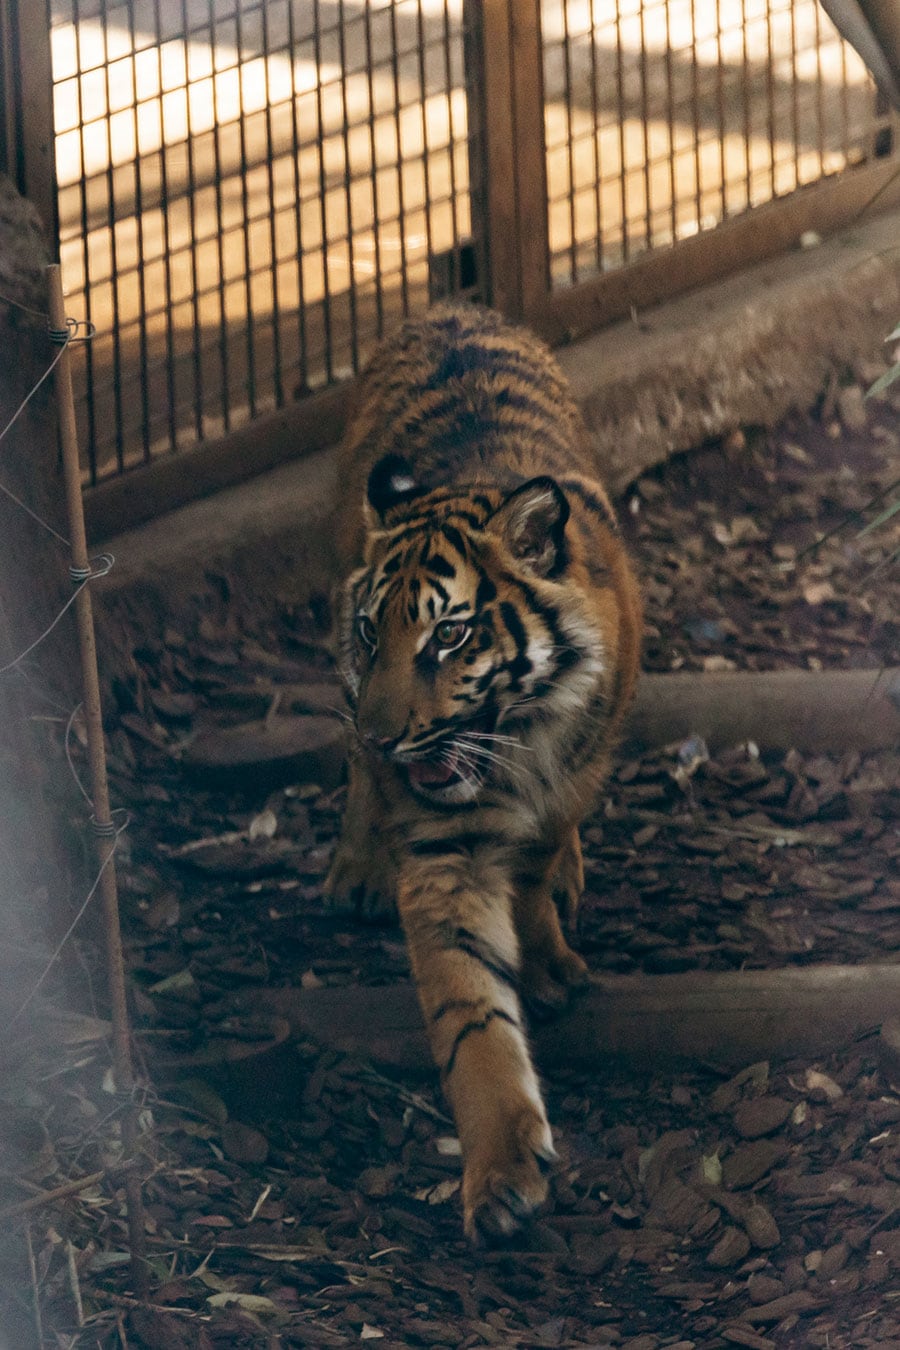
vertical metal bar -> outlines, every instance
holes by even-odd
[[[640,39],[640,50],[639,63],[641,87],[640,100],[640,112],[642,127],[644,193],[644,248],[649,249],[652,244],[652,220],[650,154],[649,121],[650,114],[645,16],[646,4],[642,2],[639,17]]]
[[[257,409],[255,342],[255,320],[252,291],[252,260],[250,242],[250,204],[247,180],[249,166],[247,154],[246,123],[242,93],[238,123],[239,132],[240,160],[239,170],[241,190],[243,255],[244,265],[244,293],[246,320],[244,325],[246,369],[246,386],[250,417],[256,416]],[[239,3],[235,8],[236,35],[239,73],[244,61],[242,10]]]
[[[267,5],[263,3],[260,10],[264,69],[266,136],[266,166],[269,204],[268,213],[272,307],[272,336],[273,346],[272,373],[276,406],[281,407],[284,403],[281,332],[281,310],[279,291],[274,164],[274,144],[269,69],[270,59],[272,55]]]
[[[626,164],[627,160],[626,111],[624,91],[624,52],[622,38],[622,23],[620,6],[617,0],[615,25],[616,33],[616,96],[619,132],[620,168],[620,199],[622,239],[622,263],[629,261],[631,249],[631,242],[629,226]]]
[[[369,149],[373,215],[374,280],[377,336],[381,337],[384,332],[384,306],[381,249],[381,224],[378,199],[378,154],[375,127],[376,116],[375,111],[374,60],[371,18],[371,6],[367,3],[364,7],[364,23],[368,109]]]
[[[352,184],[350,152],[349,123],[347,113],[347,68],[344,0],[338,0],[337,19],[339,36],[338,40],[341,71],[340,84],[343,111],[342,126],[344,191],[347,219],[347,240],[349,273],[348,282],[348,294],[350,325],[351,366],[355,373],[359,368],[359,345],[358,314],[356,286],[355,248],[353,221]]]
[[[798,49],[797,45],[796,0],[791,0],[790,9],[791,55],[791,99],[793,134],[794,187],[798,186],[800,181],[800,128],[799,105],[799,84],[797,71]]]
[[[695,187],[695,212],[697,232],[701,231],[702,209],[702,175],[700,147],[699,96],[699,66],[697,46],[697,23],[696,0],[691,0],[690,8],[691,24],[691,103],[694,155]]]
[[[575,150],[573,139],[573,88],[571,64],[571,45],[572,41],[569,25],[569,5],[563,0],[562,6],[563,22],[563,51],[564,93],[566,112],[566,137],[568,193],[569,237],[569,278],[573,285],[577,279],[577,258],[575,192],[576,171]]]
[[[297,266],[298,300],[297,312],[300,388],[308,389],[309,371],[308,348],[306,321],[305,281],[303,270],[302,205],[302,188],[299,163],[301,141],[297,102],[296,58],[297,44],[294,20],[294,3],[287,3],[288,42],[291,65],[291,108],[293,141],[292,150],[292,172],[294,188],[295,216],[297,244]]]
[[[825,141],[823,89],[822,54],[822,40],[820,10],[817,4],[814,9],[816,56],[816,112],[819,167],[819,177],[823,176],[825,169]]]
[[[455,261],[457,290],[461,285],[462,271],[460,245],[459,209],[454,146],[453,110],[452,91],[453,86],[452,67],[452,40],[448,0],[444,0],[442,8],[444,42],[445,97],[447,101],[448,136],[449,185],[453,238],[453,253]],[[468,111],[467,107],[467,136],[470,130]],[[470,183],[470,201],[472,195]]]
[[[140,399],[141,411],[142,459],[145,464],[150,461],[150,406],[148,380],[148,349],[147,316],[148,301],[144,265],[144,247],[142,161],[139,130],[139,103],[137,79],[136,42],[134,7],[128,6],[128,17],[133,87],[133,126],[135,150],[134,171],[135,196],[134,213],[136,224],[137,256],[137,273],[139,293],[138,339],[139,361],[138,395]]]
[[[225,432],[231,430],[230,379],[230,353],[228,339],[227,313],[225,301],[225,278],[226,274],[223,232],[223,178],[221,157],[219,104],[216,55],[217,47],[216,0],[206,0],[209,20],[211,56],[213,71],[213,121],[214,183],[217,225],[216,233],[217,263],[219,274],[219,362],[222,385],[220,402]]]
[[[728,214],[726,133],[724,89],[724,75],[722,49],[723,24],[721,0],[716,0],[716,98],[718,130],[720,187],[720,220],[726,219]]]
[[[422,0],[417,0],[416,15],[418,58],[418,75],[420,90],[420,104],[422,144],[422,167],[424,183],[426,254],[429,264],[434,255],[433,242],[431,190],[429,172],[430,160],[426,101],[427,97],[427,80],[425,58],[425,37],[422,7]]]
[[[741,73],[744,149],[745,154],[746,202],[748,208],[752,203],[751,129],[751,108],[749,84],[749,50],[747,20],[747,0],[741,0],[742,28],[742,52]]]
[[[842,149],[845,159],[850,153],[850,128],[848,88],[847,53],[847,43],[842,41],[840,45],[841,60],[840,93],[842,138]]]
[[[114,413],[113,435],[117,469],[120,474],[124,471],[124,460],[123,373],[121,357],[120,323],[119,270],[117,263],[116,217],[113,161],[110,68],[107,49],[104,54],[104,70],[107,100],[105,131],[107,158],[106,180],[107,196],[106,220],[110,238],[112,313],[111,335],[113,355],[112,370],[112,390]],[[108,14],[106,0],[102,0],[100,12],[105,40],[107,33]]]
[[[195,153],[190,94],[190,74],[187,56],[187,46],[189,29],[188,0],[181,0],[181,18],[186,47],[186,59],[185,74],[186,80],[187,156],[188,176],[187,197],[191,229],[190,256],[192,326],[193,408],[195,434],[199,441],[203,435],[203,411],[204,407],[200,312],[199,307],[200,278],[198,273],[197,258],[199,227],[196,199]]]
[[[601,121],[597,61],[597,24],[592,10],[590,32],[590,100],[593,131],[592,140],[592,158],[594,185],[594,205],[596,224],[594,255],[596,270],[602,271],[604,262],[600,149],[600,125]]]
[[[488,130],[485,61],[485,32],[483,0],[463,0],[462,19],[463,60],[465,75],[467,149],[471,227],[475,248],[479,295],[483,301],[495,303],[494,296],[491,208],[489,193],[489,151],[490,135]],[[450,64],[448,59],[448,92],[452,85]],[[453,160],[453,147],[451,143],[451,165]]]
[[[653,176],[650,172],[650,88],[646,58],[646,29],[645,24],[646,0],[641,5],[640,23],[641,27],[641,112],[642,136],[644,143],[644,247],[653,248]]]
[[[172,311],[172,298],[171,235],[168,219],[168,207],[170,200],[168,181],[167,149],[163,114],[164,78],[162,55],[162,27],[161,0],[154,0],[153,8],[156,37],[157,67],[159,76],[161,132],[160,159],[160,192],[163,233],[165,287],[164,305],[165,313],[166,343],[165,377],[168,408],[166,409],[169,435],[169,451],[174,452],[177,448],[177,432],[174,345],[174,329]]]
[[[391,60],[394,100],[394,111],[397,146],[397,169],[400,259],[401,265],[401,289],[402,309],[405,316],[409,311],[408,268],[406,245],[406,220],[405,199],[402,170],[401,119],[400,115],[401,101],[396,5],[392,4],[390,10],[391,44]]]
[[[76,70],[77,92],[77,123],[79,130],[81,162],[81,176],[78,187],[80,212],[82,269],[84,278],[85,309],[88,319],[92,319],[92,283],[88,240],[89,234],[89,222],[87,208],[87,177],[84,153],[85,114],[82,93],[82,58],[81,45],[77,36],[80,31],[80,0],[73,0],[73,23],[75,27],[77,48]],[[87,447],[89,478],[92,485],[98,481],[97,449],[97,415],[95,395],[95,353],[91,343],[87,343],[85,355],[85,399],[87,419],[88,441]]]
[[[675,141],[674,92],[672,46],[671,0],[665,0],[666,42],[665,62],[666,68],[666,89],[669,160],[669,170],[670,226],[672,242],[676,242],[678,237],[678,210]]]
[[[766,32],[767,42],[766,65],[766,80],[769,152],[770,194],[773,199],[776,194],[775,152],[776,129],[775,124],[774,60],[772,24],[772,0],[766,0]]]
[[[327,183],[324,154],[325,131],[324,104],[321,76],[322,64],[321,25],[321,9],[320,0],[313,0],[314,50],[317,73],[316,80],[318,135],[320,214],[322,240],[323,292],[323,321],[326,377],[329,383],[333,380],[333,359],[330,283],[328,249],[329,243],[326,193]]]

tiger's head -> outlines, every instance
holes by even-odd
[[[339,609],[339,663],[360,740],[368,751],[391,762],[414,795],[440,806],[474,801],[485,783],[514,773],[522,750],[561,718],[579,714],[588,703],[603,670],[603,642],[570,580],[569,504],[564,492],[551,476],[534,477],[505,493],[494,487],[420,487],[408,462],[390,454],[372,468],[367,487],[365,563],[346,581]]]

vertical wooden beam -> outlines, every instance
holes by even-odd
[[[482,51],[480,55],[481,105],[483,112],[483,147],[486,160],[487,244],[489,275],[488,296],[493,306],[510,317],[519,317],[522,311],[517,210],[511,26],[511,0],[483,0],[481,18]]]
[[[487,181],[486,189],[487,215],[486,226],[490,299],[493,306],[513,318],[525,317],[547,302],[549,268],[542,56],[539,0],[483,0],[480,17],[482,43],[480,80]]]
[[[517,215],[518,219],[521,316],[528,318],[547,303],[549,289],[549,238],[544,106],[543,55],[541,37],[540,0],[511,0],[510,6]]]
[[[3,88],[3,124],[2,167],[36,209],[46,230],[51,256],[58,254],[58,221],[56,193],[52,71],[48,6],[45,0],[0,0],[0,82]]]

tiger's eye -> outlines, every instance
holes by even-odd
[[[468,635],[470,630],[467,623],[459,621],[450,621],[446,620],[439,623],[434,630],[434,637],[439,646],[446,649],[453,649],[461,645]]]
[[[360,637],[365,646],[370,650],[374,650],[377,644],[377,631],[372,621],[366,614],[360,613],[357,617],[357,629]]]

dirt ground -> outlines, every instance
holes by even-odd
[[[119,855],[124,923],[145,1092],[147,1233],[154,1282],[148,1303],[131,1298],[115,1137],[118,1102],[104,1093],[107,1053],[92,1018],[70,1019],[56,1046],[30,1051],[28,1091],[0,1102],[20,1154],[3,1159],[0,1205],[99,1171],[95,1184],[29,1217],[30,1270],[16,1225],[1,1252],[19,1277],[6,1302],[9,1325],[31,1326],[37,1287],[47,1346],[167,1349],[294,1346],[615,1347],[619,1350],[900,1346],[900,1059],[873,1033],[826,1060],[748,1065],[737,1075],[710,1062],[641,1073],[609,1064],[588,1077],[540,1064],[560,1159],[547,1212],[508,1249],[472,1252],[461,1238],[458,1143],[434,1076],[389,1070],[291,1038],[261,1002],[267,988],[388,985],[409,977],[400,931],[326,913],[320,888],[338,826],[344,789],[240,774],[215,786],[190,759],[195,733],[265,715],[277,686],[328,685],[327,604],[258,621],[223,597],[220,610],[139,649],[133,679],[120,681],[110,744],[115,799],[133,815]],[[865,757],[769,753],[760,739],[710,758],[695,740],[638,756],[627,747],[584,833],[587,879],[577,944],[597,971],[647,973],[900,960],[900,874],[897,867],[900,758],[896,749]],[[900,529],[890,521],[861,535],[888,501],[900,458],[897,410],[882,404],[866,424],[858,390],[833,388],[817,415],[766,434],[749,431],[674,461],[640,480],[620,505],[647,594],[647,670],[900,665]]]

